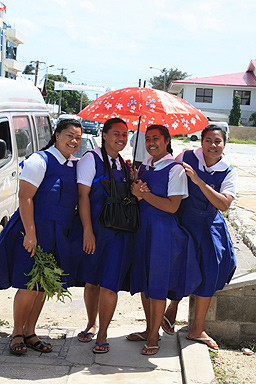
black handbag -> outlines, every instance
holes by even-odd
[[[126,183],[117,182],[115,179],[107,157],[103,155],[104,165],[107,165],[109,173],[110,179],[101,179],[100,181],[104,188],[105,195],[101,212],[98,219],[98,223],[105,228],[128,232],[138,232],[141,227],[140,222],[140,216],[138,202],[137,198],[130,192],[130,179],[126,164],[119,154],[119,159],[126,182]]]

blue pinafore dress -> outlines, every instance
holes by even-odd
[[[135,257],[132,265],[131,274],[131,294],[138,292],[143,292],[146,298],[150,298],[160,300],[166,300],[168,293],[171,290],[177,299],[189,294],[201,283],[201,275],[196,258],[193,240],[189,233],[179,225],[176,214],[165,212],[151,205],[144,200],[140,200],[141,227],[141,231],[135,234]],[[152,193],[158,196],[167,197],[169,176],[169,172],[172,167],[178,163],[173,162],[161,170],[147,170],[144,164],[140,166],[139,173],[139,178],[148,185]]]
[[[76,163],[73,161],[73,167],[62,165],[59,162],[52,154],[46,151],[40,151],[39,154],[45,159],[47,166],[45,176],[33,199],[34,207],[34,216],[36,231],[37,243],[42,248],[44,252],[52,253],[56,258],[58,266],[62,268],[68,275],[63,277],[64,287],[70,286],[72,277],[69,273],[70,269],[70,244],[68,238],[69,232],[71,228],[78,199],[78,195],[76,181]],[[29,273],[33,266],[34,260],[23,246],[23,233],[25,233],[18,208],[0,234],[0,287],[4,289],[11,286],[16,288],[27,289],[26,284],[31,278],[24,275]]]
[[[76,282],[80,282],[80,284],[75,283],[75,285],[81,285],[81,282],[99,286],[113,291],[117,293],[121,288],[127,276],[131,264],[131,260],[133,252],[133,234],[106,228],[98,224],[98,220],[102,207],[105,194],[100,180],[104,178],[109,178],[108,171],[104,171],[104,163],[96,153],[92,151],[95,160],[96,172],[90,192],[90,202],[92,226],[96,244],[96,248],[94,254],[87,254],[82,249],[83,232],[82,225],[79,218],[76,218],[71,237],[72,245],[72,252],[74,255],[74,260],[80,260],[75,272],[76,278]],[[126,182],[122,171],[113,169],[112,170],[114,177],[117,182]]]
[[[188,181],[189,197],[183,201],[178,212],[181,224],[190,232],[193,237],[195,242],[198,261],[202,275],[202,282],[195,290],[193,294],[204,297],[212,297],[215,291],[223,289],[224,285],[230,281],[236,269],[236,260],[233,245],[224,219],[220,211],[212,205],[202,192],[198,186],[188,177]],[[221,184],[226,176],[232,169],[231,165],[224,171],[209,174],[199,170],[199,162],[192,150],[184,153],[183,161],[191,165],[201,179],[203,180],[215,190],[219,192]]]

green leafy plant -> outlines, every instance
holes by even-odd
[[[31,280],[27,284],[27,290],[30,291],[36,287],[37,291],[39,291],[39,286],[44,292],[43,301],[45,297],[48,300],[54,296],[56,296],[57,300],[64,302],[67,296],[71,301],[71,294],[68,290],[63,287],[63,283],[61,280],[64,271],[60,268],[58,266],[54,256],[51,253],[43,252],[43,249],[39,245],[35,246],[34,264],[32,270],[25,276],[31,276]]]
[[[237,94],[235,94],[233,98],[233,105],[231,111],[230,109],[229,121],[229,125],[238,126],[239,126],[240,121],[241,117],[241,106],[240,108],[241,101],[241,97]]]
[[[249,121],[253,123],[253,126],[256,126],[256,112],[252,113],[249,119]]]

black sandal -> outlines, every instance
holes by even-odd
[[[46,343],[40,340],[39,340],[33,344],[32,343],[28,343],[27,340],[32,339],[30,338],[36,337],[36,334],[32,334],[32,335],[25,337],[27,336],[24,336],[24,340],[25,344],[27,347],[39,352],[44,353],[48,353],[52,352],[51,344],[50,343]],[[50,346],[50,348],[44,349],[44,348],[48,346]]]
[[[27,353],[27,350],[26,346],[24,342],[16,343],[12,345],[11,344],[12,340],[14,340],[16,338],[23,338],[23,335],[18,335],[20,334],[11,337],[11,339],[10,346],[9,344],[10,353],[16,355],[21,355]],[[20,347],[21,348],[20,350],[16,349]],[[26,349],[22,349],[25,347]]]

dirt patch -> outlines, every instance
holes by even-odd
[[[217,383],[228,384],[256,384],[256,354],[250,355],[244,355],[242,351],[242,346],[239,346],[239,348],[235,349],[220,345],[219,352],[211,351],[210,352],[211,359],[213,366]],[[255,340],[251,342],[244,343],[243,346],[248,348],[255,349]]]

